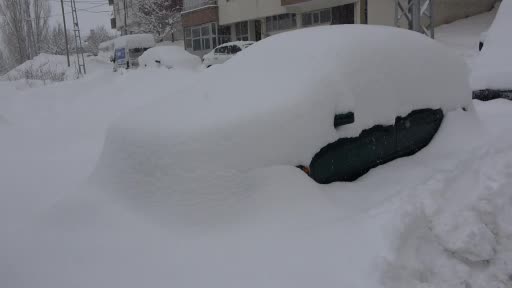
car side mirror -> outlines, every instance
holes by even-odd
[[[355,117],[353,112],[348,112],[346,113],[340,114],[336,114],[334,118],[334,127],[337,128],[341,126],[351,124],[355,122]]]

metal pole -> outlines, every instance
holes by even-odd
[[[67,64],[69,68],[70,66],[70,62],[69,49],[67,33],[67,29],[65,16],[63,0],[61,0],[61,5],[63,20],[64,33],[65,39],[66,50],[67,60]]]
[[[123,34],[127,35],[127,7],[126,0],[123,0],[124,17],[124,31],[125,33]]]
[[[413,26],[412,29],[413,30],[417,32],[423,33],[421,25],[421,0],[413,0],[412,15],[413,22],[412,25]]]

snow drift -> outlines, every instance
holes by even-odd
[[[66,56],[58,55],[54,55],[42,53],[32,59],[27,61],[8,72],[6,75],[2,76],[2,79],[14,81],[23,79],[32,80],[38,80],[52,82],[57,82],[74,79],[76,78],[76,74],[74,66],[70,67],[67,67],[67,63]]]
[[[147,50],[139,59],[139,63],[141,67],[152,67],[156,68],[163,67],[170,69],[172,68],[177,69],[198,69],[201,64],[200,58],[196,56],[191,54],[185,50],[181,47],[175,46],[160,46]],[[159,63],[155,62],[159,60]]]
[[[503,0],[493,23],[487,34],[485,43],[480,55],[476,58],[474,66],[472,68],[471,83],[473,90],[493,89],[498,90],[512,90],[512,37],[510,37],[510,30],[512,26],[512,0]]]
[[[252,169],[280,165],[308,164],[319,149],[341,137],[357,136],[362,130],[377,124],[393,124],[396,116],[403,116],[415,109],[428,108],[449,110],[471,106],[471,93],[468,83],[466,65],[462,59],[440,44],[419,34],[395,28],[349,25],[306,29],[277,35],[255,44],[228,63],[201,74],[196,87],[188,87],[179,93],[159,100],[120,119],[108,131],[103,153],[94,177],[104,184],[113,185],[112,190],[152,193],[167,192],[175,201],[197,199],[196,192],[222,198],[241,190],[241,175]],[[335,130],[332,119],[337,112],[355,112],[355,123]],[[226,79],[235,84],[227,88]],[[316,45],[328,41],[329,45]],[[375,53],[375,47],[379,47],[379,53]]]

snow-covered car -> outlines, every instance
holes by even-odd
[[[428,144],[440,126],[446,113],[460,109],[472,111],[472,103],[467,66],[464,60],[450,49],[418,33],[391,27],[359,25],[341,25],[304,29],[275,35],[259,42],[225,64],[203,72],[194,80],[197,84],[169,97],[162,98],[119,119],[109,130],[102,155],[95,173],[99,180],[118,187],[120,191],[151,193],[172,193],[174,201],[188,201],[190,195],[220,193],[228,198],[233,189],[249,189],[238,181],[251,171],[274,166],[301,166],[318,183],[354,180],[375,167],[400,157],[413,154]]]
[[[210,67],[214,65],[226,63],[225,62],[240,52],[246,49],[255,43],[251,41],[238,41],[236,42],[231,42],[222,44],[218,46],[207,54],[203,56],[203,63],[206,68]]]
[[[478,55],[472,68],[471,82],[474,98],[481,100],[490,100],[498,98],[512,99],[512,39],[510,32],[512,25],[512,0],[502,1],[495,19],[489,30],[485,36],[485,43],[479,56]]]
[[[151,67],[156,68],[161,67],[169,69],[198,69],[201,65],[201,59],[198,57],[189,53],[181,47],[175,46],[158,46],[160,47],[155,47],[148,50],[139,58],[139,63],[140,67]]]

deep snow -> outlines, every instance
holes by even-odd
[[[471,84],[474,90],[490,89],[505,90],[512,90],[512,39],[510,30],[512,26],[512,0],[503,0],[493,23],[487,34],[484,46],[482,52],[476,58],[472,73]]]
[[[164,97],[170,97],[192,86],[198,76],[192,72],[162,69],[152,69],[111,73],[111,65],[103,64],[103,69],[97,69],[84,79],[33,89],[16,89],[15,83],[0,81],[0,114],[9,120],[9,125],[0,125],[0,281],[1,287],[325,287],[511,287],[512,233],[511,220],[512,133],[510,125],[512,103],[504,100],[475,102],[475,112],[451,111],[430,146],[414,156],[397,160],[373,170],[355,183],[316,184],[296,168],[278,166],[248,171],[237,183],[244,186],[244,193],[211,198],[206,190],[192,198],[171,199],[167,193],[132,193],[105,189],[88,180],[102,149],[107,127],[121,115]]]

